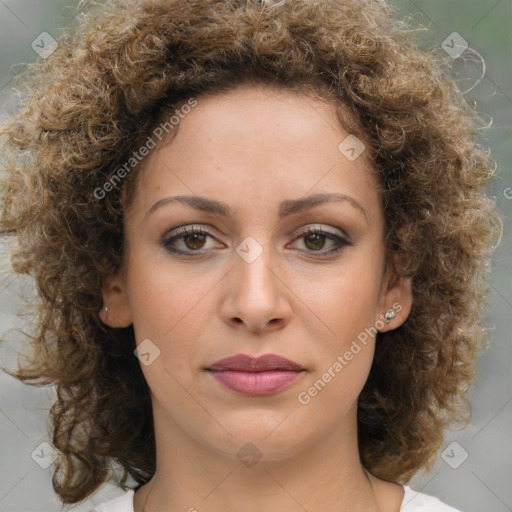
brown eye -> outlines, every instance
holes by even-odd
[[[317,233],[312,233],[304,237],[304,241],[306,246],[311,249],[313,250],[317,250],[322,249],[322,248],[325,244],[326,240],[327,239],[325,235]]]
[[[194,233],[183,237],[186,246],[191,249],[201,249],[205,242],[205,235],[198,233]]]
[[[162,240],[162,244],[170,253],[194,256],[205,253],[200,249],[204,249],[208,238],[213,238],[209,232],[197,227],[193,226],[181,228],[171,233]]]
[[[331,232],[326,231],[319,227],[313,227],[302,232],[297,239],[301,239],[307,251],[318,253],[318,257],[330,255],[338,252],[345,248],[345,247],[353,245],[353,244],[343,237]],[[332,249],[322,251],[327,242],[331,242]]]

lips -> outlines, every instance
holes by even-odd
[[[238,354],[220,360],[211,365],[207,370],[218,371],[223,371],[228,370],[248,372],[260,372],[280,370],[291,371],[300,371],[304,369],[300,365],[281,356],[273,354],[266,354],[256,358],[243,354]]]
[[[230,390],[246,395],[255,396],[270,395],[289,386],[305,373],[305,369],[300,365],[283,357],[273,354],[267,354],[255,359],[242,353],[218,361],[206,369],[214,379]]]

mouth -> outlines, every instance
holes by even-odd
[[[213,377],[218,382],[229,389],[245,395],[260,396],[273,394],[289,386],[305,373],[305,369],[300,365],[281,356],[273,354],[266,354],[257,358],[242,354],[237,355],[222,359],[213,364],[206,369]]]

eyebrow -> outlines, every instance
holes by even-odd
[[[346,202],[352,206],[363,214],[367,223],[369,221],[367,211],[353,198],[344,194],[334,193],[320,193],[293,200],[286,200],[282,201],[279,208],[278,217],[280,220],[292,214],[308,210],[318,205],[331,202]],[[159,208],[173,202],[178,202],[189,206],[199,211],[220,215],[226,217],[231,214],[231,208],[225,203],[213,199],[197,196],[191,196],[182,195],[178,196],[169,196],[158,201],[146,212],[145,218]]]

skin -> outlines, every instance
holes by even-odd
[[[399,512],[404,488],[369,475],[362,466],[357,447],[357,400],[371,367],[376,337],[370,337],[366,346],[305,406],[298,401],[299,392],[307,391],[351,345],[361,331],[374,325],[397,302],[400,306],[391,322],[377,324],[380,331],[396,328],[406,320],[412,303],[411,282],[384,268],[384,216],[376,179],[365,153],[351,162],[337,147],[349,134],[338,125],[333,105],[288,91],[244,85],[226,94],[197,97],[198,104],[181,122],[175,139],[152,151],[144,161],[134,200],[124,219],[126,249],[124,270],[106,280],[102,294],[109,313],[101,312],[102,321],[114,328],[133,324],[137,344],[148,338],[161,352],[151,364],[141,366],[152,395],[157,454],[157,474],[135,493],[134,510],[140,512],[191,510],[254,512],[258,511]],[[264,397],[245,396],[221,386],[204,368],[220,359],[240,352],[253,356],[274,352],[300,364],[307,370],[288,388]],[[345,201],[324,203],[278,220],[279,202],[313,194],[335,192],[351,196],[367,214]],[[226,202],[233,211],[227,216],[197,211],[185,204],[171,202],[147,213],[158,200],[174,195],[197,195]],[[206,228],[212,236],[182,238],[173,245],[189,253],[202,252],[202,256],[178,256],[168,252],[161,239],[183,225]],[[343,237],[343,229],[352,243],[340,252],[320,257],[337,245],[328,238],[298,237],[304,229],[315,225]],[[264,251],[249,264],[235,250],[248,237],[253,237]],[[249,441],[261,452],[261,460],[249,467],[241,463],[236,453]]]

